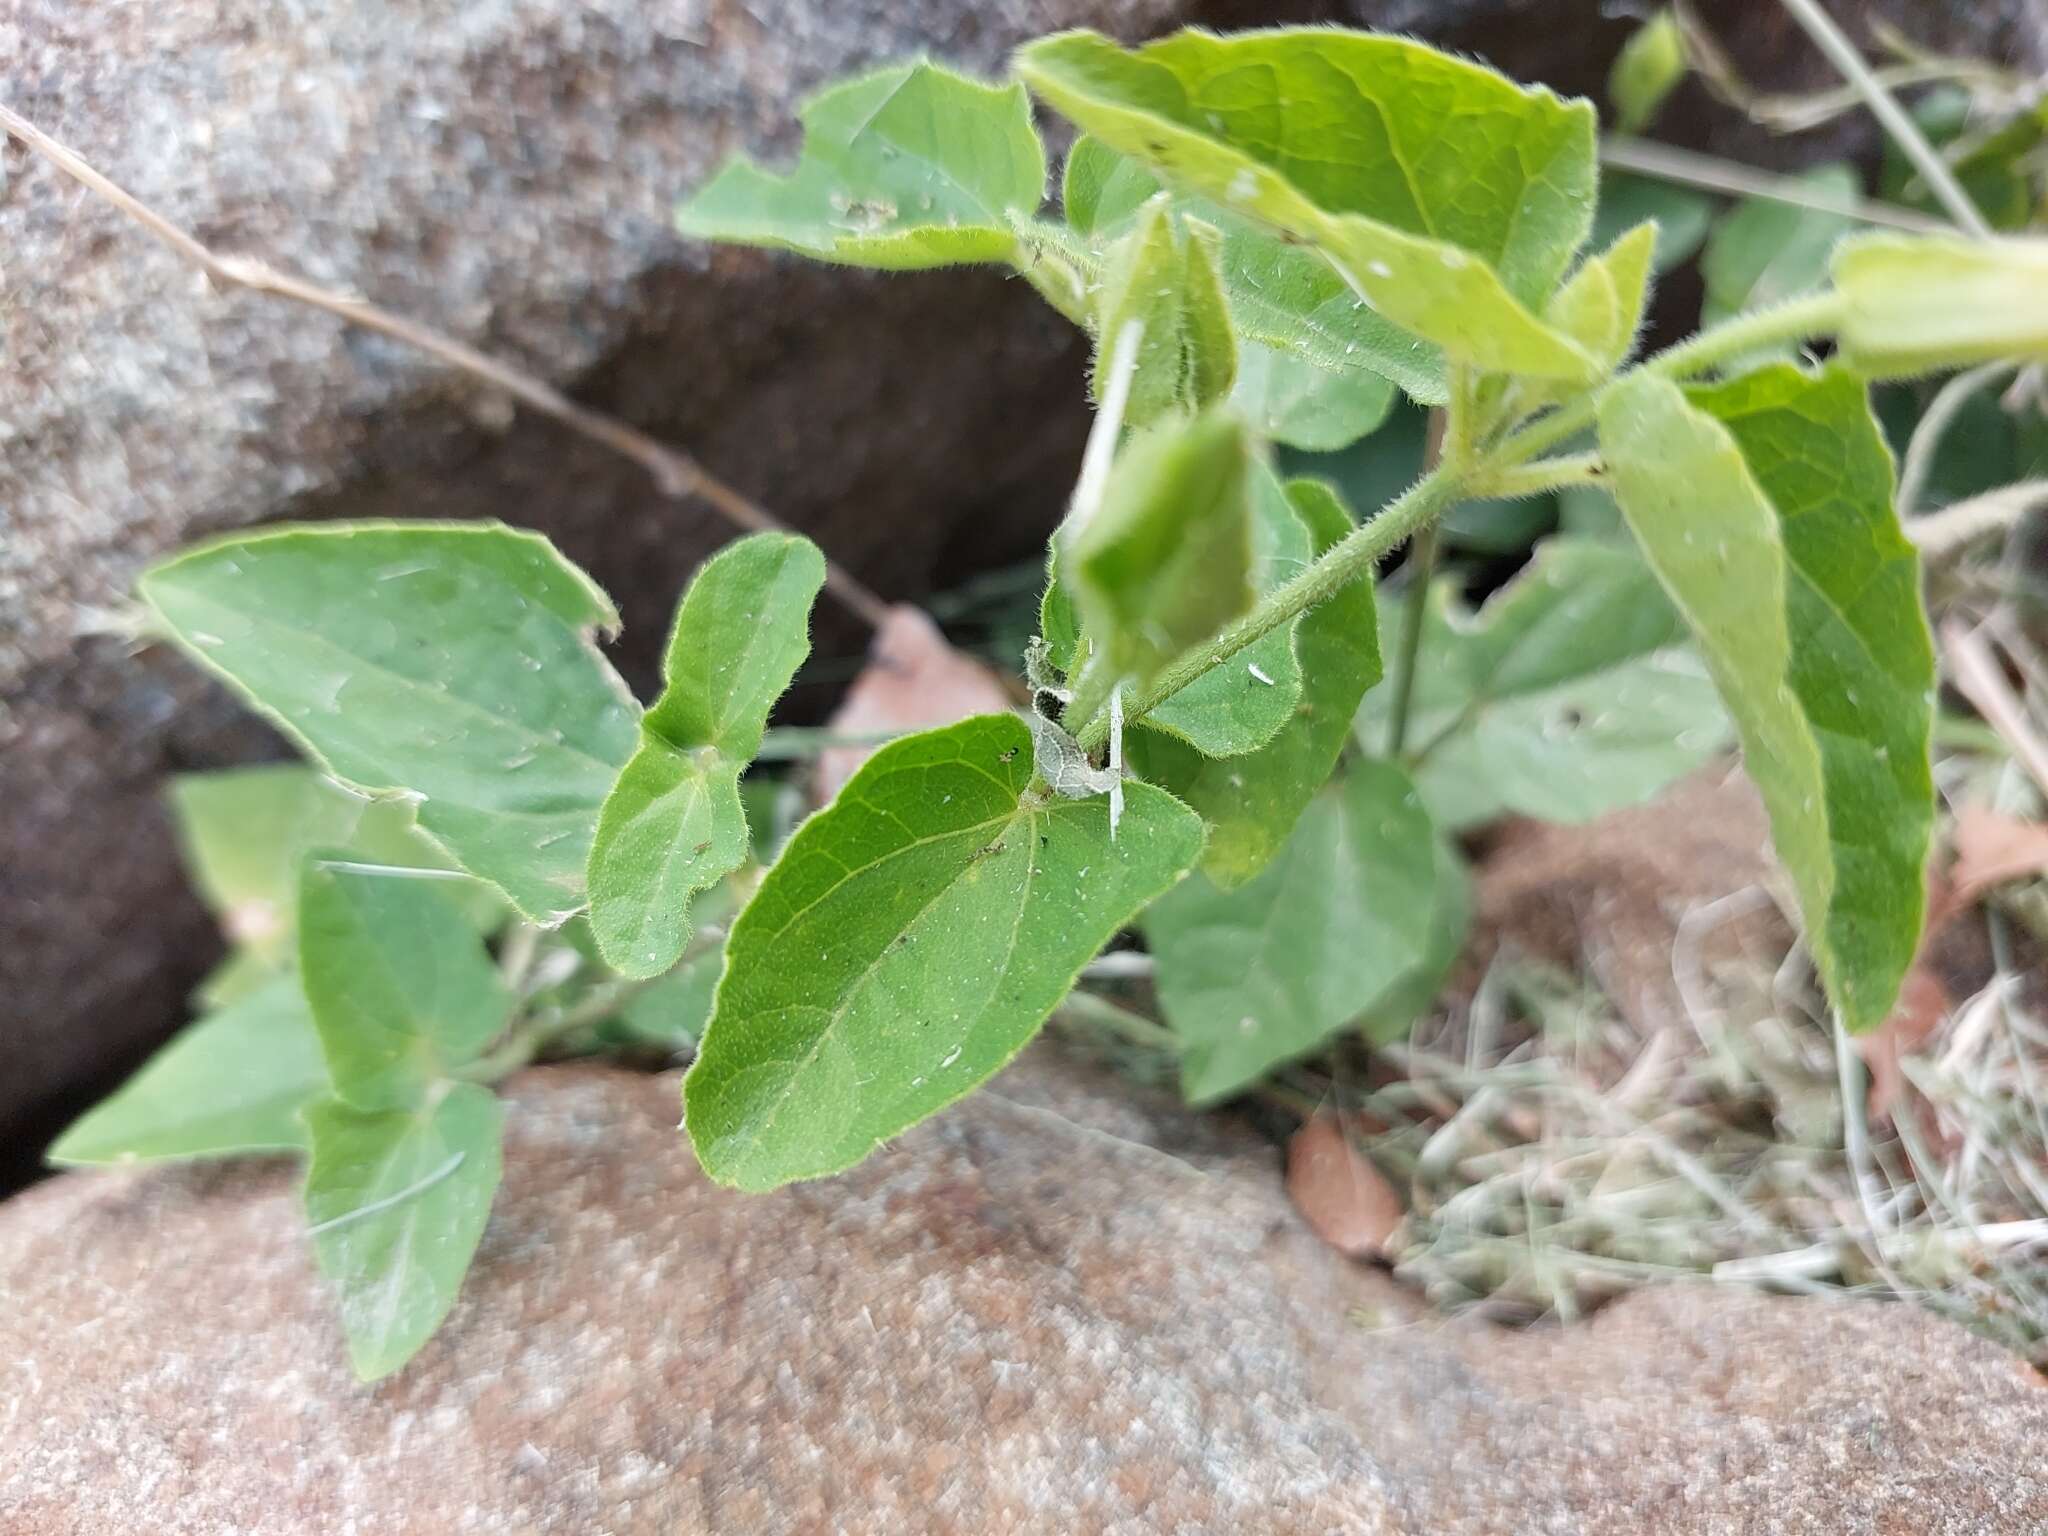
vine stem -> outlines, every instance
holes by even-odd
[[[1817,0],[1779,0],[1783,8],[1809,36],[1850,85],[1862,95],[1867,106],[1921,175],[1958,227],[1977,240],[1993,239],[1993,231],[1945,162],[1856,47]]]
[[[1398,761],[1405,742],[1431,588],[1435,579],[1440,543],[1436,524],[1432,522],[1419,529],[1410,547],[1410,586],[1403,615],[1403,632],[1390,714],[1387,755]],[[1448,405],[1431,413],[1424,454],[1423,471],[1434,470],[1448,458],[1456,467],[1468,464],[1471,452],[1473,394],[1470,368],[1454,364],[1450,370]]]
[[[0,127],[108,205],[128,217],[217,284],[286,299],[412,347],[509,394],[532,409],[634,462],[647,472],[665,497],[701,500],[729,522],[748,531],[789,531],[784,523],[707,470],[690,455],[657,440],[622,421],[580,405],[532,375],[459,340],[360,299],[329,290],[251,258],[220,254],[118,185],[75,152],[0,103]],[[888,604],[828,557],[826,585],[838,601],[873,628],[880,628],[888,616]]]
[[[1375,568],[1379,560],[1434,521],[1475,484],[1527,464],[1534,456],[1592,425],[1596,392],[1513,433],[1475,465],[1440,464],[1297,576],[1271,593],[1207,644],[1178,657],[1124,704],[1125,723],[1138,719],[1207,672]],[[1675,379],[1698,375],[1729,359],[1768,344],[1832,334],[1845,305],[1839,293],[1827,291],[1734,318],[1654,356],[1632,370]],[[1111,726],[1106,707],[1087,716],[1075,739],[1091,755],[1106,744]],[[1582,478],[1580,460],[1567,459],[1560,474]]]

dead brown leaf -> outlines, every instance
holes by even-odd
[[[830,730],[848,735],[871,735],[935,728],[975,715],[1012,710],[1014,702],[995,672],[949,645],[936,623],[916,606],[901,604],[891,607],[871,646],[868,661],[827,723]],[[875,747],[834,747],[820,756],[813,789],[821,804],[833,798]]]
[[[2000,814],[1979,803],[1968,803],[1956,813],[1952,835],[1956,855],[1949,874],[1956,906],[1964,906],[1995,885],[2048,874],[2048,826]]]
[[[1291,1200],[1311,1229],[1329,1245],[1352,1257],[1378,1256],[1405,1214],[1400,1196],[1378,1170],[1354,1148],[1339,1117],[1329,1112],[1315,1115],[1293,1135],[1288,1144],[1286,1184]]]

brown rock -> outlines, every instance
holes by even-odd
[[[1906,1307],[1774,1301],[1696,1288],[1624,1301],[1581,1330],[1510,1335],[1419,1315],[1385,1278],[1329,1252],[1290,1214],[1269,1147],[1090,1076],[1039,1050],[987,1091],[843,1178],[750,1198],[710,1185],[675,1136],[675,1081],[549,1068],[516,1084],[504,1189],[461,1304],[413,1366],[373,1390],[353,1382],[300,1235],[293,1176],[282,1166],[69,1175],[0,1209],[0,1528],[15,1536],[243,1531],[722,1532],[1403,1533],[2022,1533],[2048,1522],[2038,1448],[2048,1431],[2048,1391],[1999,1351]]]
[[[1503,947],[1592,978],[1645,1037],[1684,1018],[1685,1001],[1674,977],[1674,954],[1682,928],[1708,960],[1747,955],[1766,980],[1793,940],[1772,894],[1779,879],[1762,802],[1740,770],[1721,763],[1676,783],[1652,802],[1610,813],[1582,826],[1559,826],[1515,819],[1495,829],[1477,860],[1474,933],[1463,968],[1468,985]]]

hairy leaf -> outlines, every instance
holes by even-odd
[[[1461,610],[1449,581],[1433,587],[1425,614],[1405,740],[1421,760],[1413,769],[1424,802],[1440,826],[1459,830],[1512,813],[1558,822],[1578,822],[1645,798],[1731,742],[1726,720],[1707,670],[1684,645],[1685,626],[1645,562],[1632,550],[1560,536],[1540,543],[1530,565],[1474,615]],[[1384,691],[1373,695],[1359,717],[1359,740],[1371,752],[1388,746],[1390,699]],[[1406,599],[1382,613],[1382,645],[1396,658],[1403,647]]]
[[[1406,776],[1389,763],[1365,761],[1313,798],[1281,853],[1259,876],[1236,890],[1222,891],[1199,874],[1160,898],[1141,923],[1157,964],[1157,988],[1164,1015],[1182,1042],[1182,1088],[1191,1102],[1210,1102],[1255,1082],[1275,1066],[1305,1054],[1362,1013],[1415,964],[1428,945],[1434,905],[1435,845],[1431,823]]]
[[[783,248],[826,261],[897,270],[1008,260],[1017,247],[1012,215],[1031,215],[1044,196],[1046,165],[1021,86],[993,87],[920,60],[833,85],[814,96],[799,112],[805,133],[801,158],[789,175],[779,176],[738,157],[677,210],[677,225],[687,237]]]
[[[160,1161],[296,1150],[304,1144],[299,1108],[327,1091],[327,1072],[297,978],[283,974],[270,979],[237,1002],[186,1027],[115,1092],[71,1125],[47,1152],[50,1162],[66,1166]]]
[[[1234,757],[1260,748],[1297,714],[1302,692],[1302,668],[1295,649],[1298,621],[1276,628],[1221,666],[1212,668],[1150,712],[1138,730],[1168,732],[1210,757]],[[1252,467],[1249,495],[1253,512],[1253,575],[1256,593],[1263,596],[1300,574],[1312,560],[1311,535],[1276,476],[1262,464]]]
[[[432,879],[389,872],[315,856],[304,865],[300,898],[301,978],[337,1096],[364,1110],[407,1108],[417,1104],[442,1073],[473,1058],[504,1028],[513,1000],[473,930]]]
[[[1390,381],[1426,403],[1441,404],[1447,397],[1440,349],[1394,326],[1366,306],[1325,257],[1242,218],[1207,197],[1178,195],[1174,201],[1181,211],[1223,232],[1219,275],[1239,344],[1241,368],[1249,349],[1263,349],[1297,369],[1283,374],[1293,393],[1313,383],[1316,394],[1331,396],[1324,412],[1350,411],[1353,400],[1367,416],[1372,402],[1387,399]],[[1065,200],[1071,227],[1099,242],[1120,234],[1162,185],[1147,169],[1088,134],[1079,137],[1067,162]],[[1333,424],[1317,429],[1324,437],[1340,429]],[[1369,421],[1344,441],[1371,429]],[[1257,406],[1244,407],[1257,421]]]
[[[1363,369],[1329,369],[1262,343],[1248,342],[1239,347],[1238,369],[1230,399],[1260,437],[1305,451],[1324,452],[1341,449],[1375,430],[1386,418],[1393,403],[1394,387],[1386,378]]]
[[[1071,32],[1040,40],[1019,52],[1016,68],[1031,88],[1110,147],[1137,159],[1175,190],[1213,199],[1232,211],[1315,245],[1373,310],[1462,360],[1500,371],[1589,380],[1596,370],[1580,348],[1535,317],[1590,224],[1595,177],[1593,112],[1405,39],[1296,28],[1224,37],[1190,30],[1130,53],[1095,33]]]
[[[1104,800],[1045,799],[1029,792],[1033,748],[1026,724],[1012,716],[983,716],[886,745],[794,839],[732,929],[713,1016],[684,1089],[685,1124],[702,1165],[716,1180],[755,1190],[851,1168],[880,1143],[956,1100],[994,1074],[1028,1041],[1104,942],[1195,862],[1202,838],[1200,819],[1159,789],[1134,782],[1114,841]]]
[[[1098,301],[1097,342],[1092,387],[1096,400],[1102,401],[1128,335],[1136,337],[1136,361],[1123,420],[1132,427],[1143,427],[1170,413],[1193,413],[1228,393],[1237,365],[1237,351],[1215,264],[1222,237],[1212,226],[1175,221],[1163,199],[1149,205],[1107,255]]]
[[[599,806],[632,748],[635,708],[623,685],[590,643],[594,629],[616,627],[616,615],[602,593],[540,537],[492,524],[389,523],[275,528],[218,540],[168,560],[143,575],[140,590],[180,646],[225,679],[335,777],[365,792],[417,797],[417,824],[464,869],[498,887],[533,921],[556,922],[583,905],[584,865]]]
[[[1252,606],[1252,516],[1248,485],[1251,469],[1250,443],[1243,422],[1230,412],[1216,409],[1188,423],[1166,423],[1133,439],[1112,466],[1101,505],[1085,525],[1071,530],[1059,560],[1086,634],[1121,676],[1144,681],[1179,654],[1206,639]]]
[[[1917,562],[1893,515],[1891,463],[1857,380],[1839,369],[1812,375],[1778,364],[1689,394],[1656,377],[1629,377],[1603,397],[1599,432],[1625,518],[1696,636],[1743,742],[1746,767],[1765,799],[1776,845],[1797,890],[1810,946],[1831,1000],[1850,1029],[1874,1028],[1887,1015],[1919,939],[1932,808],[1929,755],[1934,677],[1931,645],[1919,599]]]
[[[1862,374],[1889,377],[1917,374],[2005,357],[2048,359],[2048,239],[1977,241],[1962,238],[1871,235],[1844,242],[1835,255],[1832,274],[1846,304],[1839,336],[1844,362]]]
[[[398,1369],[428,1340],[452,1307],[485,1226],[501,1173],[502,1107],[488,1090],[473,1084],[448,1083],[419,1105],[403,1110],[367,1111],[333,1099],[315,1105],[305,1114],[312,1150],[304,1199],[319,1267],[335,1291],[352,1361],[360,1378],[373,1381]]]
[[[664,692],[642,719],[640,744],[604,803],[589,857],[590,924],[608,964],[629,977],[659,976],[676,962],[688,941],[690,899],[738,867],[747,855],[748,831],[738,780],[759,747],[770,712],[808,652],[808,617],[825,575],[823,556],[807,538],[766,531],[735,541],[704,565],[680,603],[666,653]]]

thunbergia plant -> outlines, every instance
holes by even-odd
[[[201,994],[209,1012],[55,1148],[62,1163],[302,1151],[314,1244],[363,1375],[396,1369],[451,1306],[500,1178],[497,1080],[542,1049],[660,1046],[695,1051],[683,1089],[685,1133],[709,1176],[751,1191],[838,1172],[986,1081],[1021,1049],[1120,931],[1143,932],[1191,1100],[1223,1098],[1349,1028],[1388,1039],[1426,1007],[1463,938],[1467,889],[1449,833],[1506,810],[1573,820],[1647,792],[1734,739],[1764,799],[1820,978],[1843,1026],[1863,1031],[1886,1017],[1919,937],[1930,826],[1934,658],[1866,381],[2048,347],[2048,248],[1897,235],[1844,243],[1827,285],[1633,359],[1659,232],[1646,222],[1595,248],[1595,111],[1406,39],[1321,29],[1180,35],[1134,50],[1076,31],[1024,47],[1005,86],[915,61],[831,86],[804,107],[802,155],[787,174],[736,161],[681,207],[683,232],[871,268],[1007,265],[1095,340],[1096,426],[1049,557],[1040,632],[1023,659],[1035,706],[892,740],[781,846],[742,789],[773,705],[802,661],[825,562],[809,541],[771,532],[736,541],[700,569],[677,610],[660,698],[640,707],[593,643],[616,623],[607,598],[542,538],[496,525],[389,524],[274,528],[208,543],[149,570],[140,589],[159,629],[290,736],[313,766],[199,778],[177,792],[193,863],[239,946]],[[1463,504],[1564,489],[1610,492],[1632,542],[1561,535],[1476,614],[1427,581],[1381,625],[1375,567]],[[1378,427],[1400,392],[1441,414],[1433,468],[1360,524],[1326,485],[1277,472],[1273,446],[1333,450]],[[1028,92],[1076,125],[1056,215]]]

